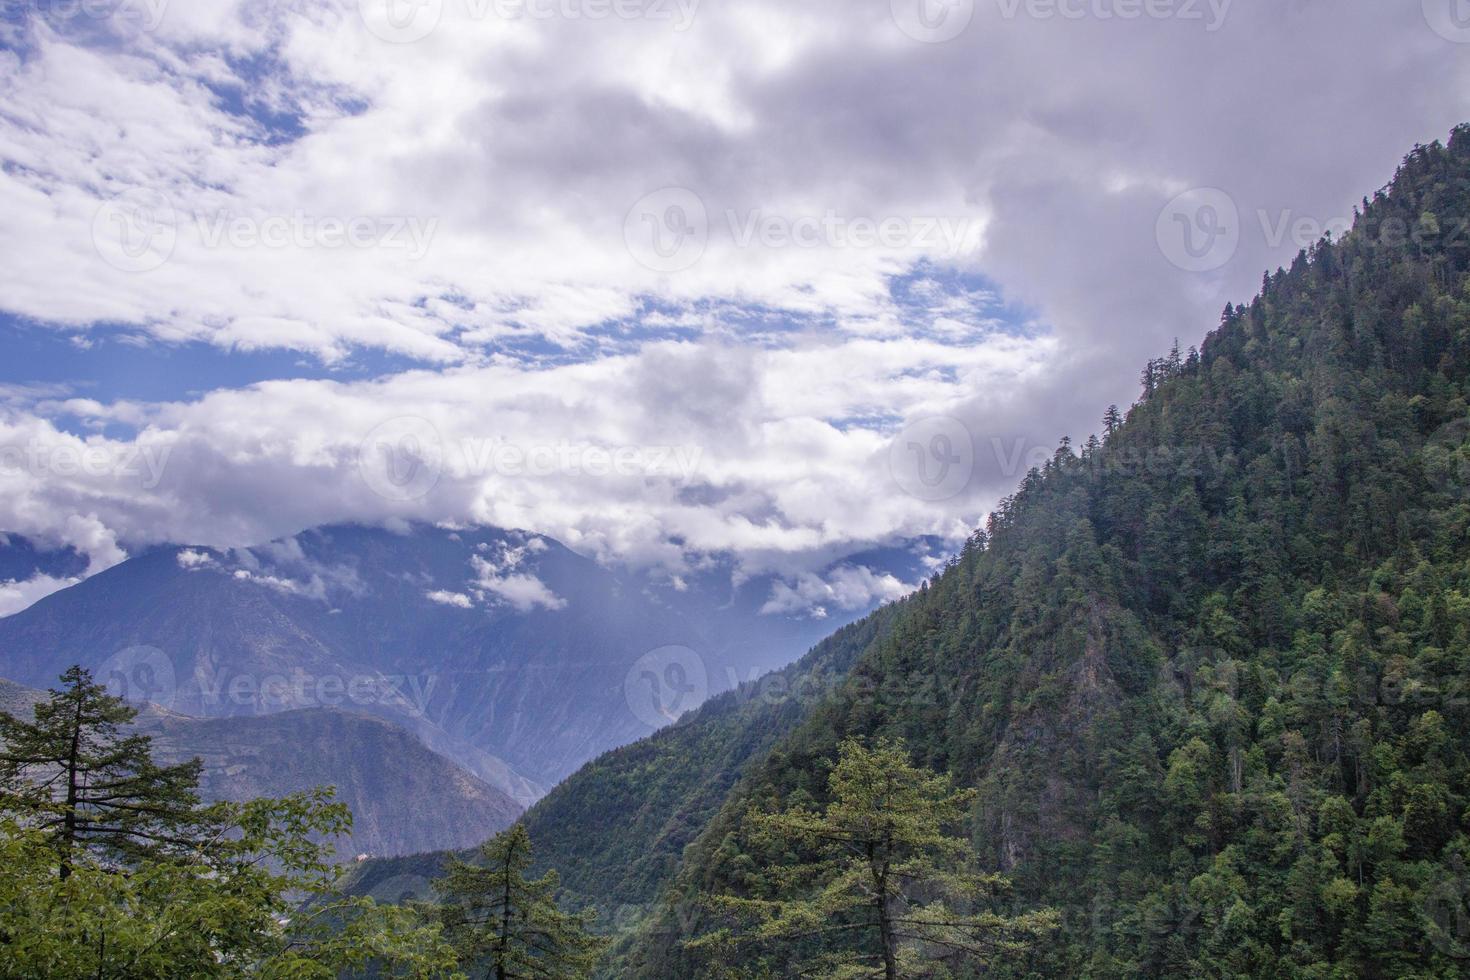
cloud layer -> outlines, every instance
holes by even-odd
[[[1085,436],[1104,405],[1132,398],[1138,366],[1173,341],[1198,342],[1226,302],[1249,298],[1263,271],[1351,217],[1354,202],[1387,180],[1402,153],[1470,116],[1470,45],[1445,4],[1127,0],[642,1],[438,0],[390,8],[386,0],[118,0],[112,5],[27,4],[1,28],[0,306],[35,330],[65,330],[82,345],[110,335],[145,345],[203,343],[226,351],[286,349],[329,364],[375,349],[418,365],[373,381],[279,380],[161,404],[31,385],[0,397],[0,528],[79,546],[102,568],[138,544],[160,541],[246,546],[325,521],[423,519],[530,527],[592,552],[679,568],[713,550],[792,575],[784,604],[840,603],[845,584],[808,577],[848,547],[930,532],[955,539],[1063,435]],[[492,569],[485,589],[515,603],[551,603]]]

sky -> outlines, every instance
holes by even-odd
[[[1108,404],[1134,401],[1144,360],[1201,341],[1226,303],[1249,300],[1264,273],[1352,219],[1354,204],[1388,182],[1403,155],[1470,117],[1470,5],[1463,0],[120,0],[0,0],[0,529],[85,553],[94,574],[155,543],[242,547],[335,521],[477,523],[532,529],[607,561],[680,570],[721,552],[743,569],[806,582],[839,555],[928,535],[957,544],[1062,436],[1085,440]],[[67,583],[42,576],[0,592],[0,615]]]

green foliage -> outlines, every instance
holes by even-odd
[[[902,606],[902,602],[880,610],[863,622],[837,631],[794,665],[717,696],[676,723],[635,744],[606,753],[567,779],[525,815],[524,823],[536,843],[536,868],[558,870],[573,908],[596,904],[602,911],[602,926],[615,929],[637,921],[655,903],[659,886],[675,872],[684,849],[706,825],[753,760],[761,758],[802,720],[807,709],[832,691],[858,655],[884,630]],[[434,873],[430,865],[411,871]]]
[[[165,768],[152,763],[149,737],[121,732],[135,717],[137,711],[111,695],[84,670],[73,666],[60,677],[64,686],[34,708],[34,722],[26,722],[0,711],[0,809],[19,814],[26,824],[44,833],[57,856],[59,876],[66,878],[77,851],[84,849],[115,860],[157,859],[189,853],[218,832],[218,812],[202,811],[195,791],[201,766],[198,761]]]
[[[1056,924],[1049,911],[1009,917],[987,908],[1007,884],[1000,876],[973,872],[969,841],[951,835],[975,794],[954,789],[949,778],[913,766],[903,744],[883,741],[870,749],[853,739],[839,745],[839,758],[828,780],[829,802],[820,810],[800,800],[782,811],[749,810],[742,827],[750,849],[766,857],[759,873],[761,889],[771,897],[712,896],[709,905],[738,924],[711,931],[686,944],[693,950],[776,946],[786,969],[802,976],[826,978],[947,976],[959,964],[979,966],[999,957],[1019,955]]]
[[[990,966],[985,976],[1458,977],[1466,972],[1470,887],[1470,407],[1470,127],[1459,128],[1448,143],[1417,148],[1342,240],[1322,242],[1266,278],[1258,298],[1227,310],[1201,350],[1152,362],[1141,401],[1076,452],[1068,444],[1026,477],[952,566],[913,598],[855,662],[844,682],[758,760],[692,843],[664,891],[664,909],[621,946],[610,976],[719,976],[684,941],[712,924],[679,912],[713,894],[765,901],[770,857],[741,831],[746,811],[824,799],[820,765],[847,739],[904,739],[918,763],[979,790],[965,822],[978,863],[1010,879],[1016,908],[1057,907],[1062,919],[1055,942]]]
[[[33,723],[0,716],[0,788],[0,978],[195,977],[334,978],[346,970],[373,969],[381,976],[454,977],[454,957],[434,924],[424,922],[411,910],[378,907],[369,900],[336,897],[330,851],[314,839],[346,832],[352,818],[327,789],[281,798],[200,806],[194,791],[198,764],[161,768],[151,758],[147,739],[123,731],[134,712],[75,667],[63,676],[64,687],[36,707]],[[299,907],[302,895],[313,897],[308,909]]]
[[[559,877],[553,870],[534,880],[525,876],[533,861],[530,835],[519,823],[482,845],[477,864],[452,859],[446,875],[435,885],[443,900],[439,908],[446,938],[452,943],[460,963],[497,980],[535,977],[550,980],[574,980],[588,976],[607,944],[587,929],[596,916],[595,909],[572,915],[558,908]]]

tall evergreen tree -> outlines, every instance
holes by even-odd
[[[59,876],[69,876],[78,851],[84,849],[116,862],[135,862],[144,858],[155,860],[197,847],[216,828],[209,812],[201,808],[196,789],[202,763],[196,759],[177,766],[158,766],[151,758],[149,736],[123,733],[138,712],[94,682],[89,672],[75,665],[61,675],[62,689],[52,690],[50,700],[37,705],[30,723],[0,711],[0,810],[14,814],[21,824],[43,832],[57,853]]]
[[[785,946],[795,951],[789,968],[801,976],[829,978],[948,976],[947,969],[960,964],[979,966],[997,956],[1019,954],[1056,925],[1052,912],[1038,911],[1011,918],[983,907],[1008,885],[1000,876],[973,871],[970,842],[950,833],[961,824],[975,793],[955,789],[949,777],[914,766],[903,743],[882,741],[872,748],[850,738],[839,745],[839,758],[829,778],[830,803],[821,810],[799,804],[780,812],[750,811],[745,821],[754,848],[788,858],[767,863],[760,872],[770,897],[716,896],[711,905],[747,924],[716,930],[689,943],[694,948],[752,944]]]
[[[525,876],[532,862],[532,839],[520,823],[483,844],[480,851],[481,865],[452,860],[444,877],[436,886],[444,902],[440,909],[445,935],[454,946],[464,969],[484,971],[475,975],[501,980],[540,978],[547,980],[575,980],[589,975],[607,944],[588,930],[596,912],[589,910],[575,916],[558,908],[559,877],[554,870],[533,881]]]
[[[0,712],[0,954],[0,978],[221,978],[328,977],[370,969],[375,975],[423,978],[456,976],[453,956],[436,922],[426,922],[414,911],[336,895],[334,884],[340,872],[325,840],[350,831],[351,815],[327,787],[278,799],[202,805],[195,791],[201,763],[164,767],[153,762],[148,737],[125,732],[137,712],[94,682],[88,672],[74,666],[62,675],[63,686],[35,708],[31,723]]]

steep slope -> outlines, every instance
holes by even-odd
[[[512,800],[425,747],[405,731],[381,719],[333,709],[304,709],[265,716],[204,720],[186,717],[151,705],[141,705],[136,727],[153,738],[154,757],[165,764],[200,757],[204,763],[199,792],[206,800],[242,800],[264,796],[280,796],[327,784],[337,788],[337,799],[350,807],[355,818],[352,835],[335,842],[339,856],[411,854],[437,848],[468,847],[512,824],[522,809]],[[44,693],[0,679],[0,709],[26,718]]]
[[[677,723],[636,744],[615,750],[582,768],[529,811],[524,821],[536,844],[538,864],[558,869],[571,904],[599,906],[612,921],[625,923],[645,911],[657,897],[658,886],[676,869],[684,848],[713,815],[752,759],[761,758],[840,682],[859,653],[884,632],[904,603],[898,602],[835,634],[793,665],[717,697]]]
[[[44,595],[64,587],[85,573],[89,563],[86,557],[71,548],[45,548],[22,536],[0,533],[0,618],[18,612]]]
[[[684,950],[680,941],[709,926],[696,912],[701,893],[754,887],[742,868],[777,861],[740,835],[738,815],[750,799],[825,794],[822,765],[844,736],[903,736],[918,760],[981,790],[969,828],[982,863],[1012,876],[1018,906],[1053,905],[1064,913],[1062,935],[1027,959],[994,963],[986,976],[1460,976],[1468,951],[1463,926],[1470,852],[1470,598],[1470,241],[1470,128],[1458,129],[1448,144],[1418,148],[1341,243],[1322,243],[1265,281],[1259,298],[1226,314],[1199,354],[1175,354],[1147,366],[1143,401],[1078,452],[1064,444],[1045,468],[1031,473],[952,567],[912,600],[860,658],[844,684],[748,770],[664,889],[661,911],[621,944],[608,976],[716,976],[720,969]]]
[[[707,696],[793,659],[830,628],[830,621],[762,612],[772,582],[752,580],[731,591],[729,568],[708,568],[679,588],[600,565],[539,534],[488,529],[447,529],[419,525],[397,532],[357,527],[323,528],[254,549],[157,548],[0,621],[0,670],[19,681],[42,687],[75,658],[129,689],[130,694],[197,717],[239,716],[307,707],[339,706],[391,719],[524,804],[598,753],[645,735]]]
[[[901,600],[834,634],[793,665],[718,696],[648,738],[607,753],[581,768],[528,811],[523,819],[535,842],[537,866],[559,870],[564,888],[563,900],[574,907],[596,906],[605,928],[624,927],[650,913],[661,886],[677,867],[682,850],[707,823],[752,760],[763,758],[777,741],[792,730],[842,679],[856,657],[893,621],[904,604]],[[404,890],[426,898],[430,881],[439,875],[449,852],[437,852],[368,862],[355,870],[347,890],[357,894],[381,895]]]

